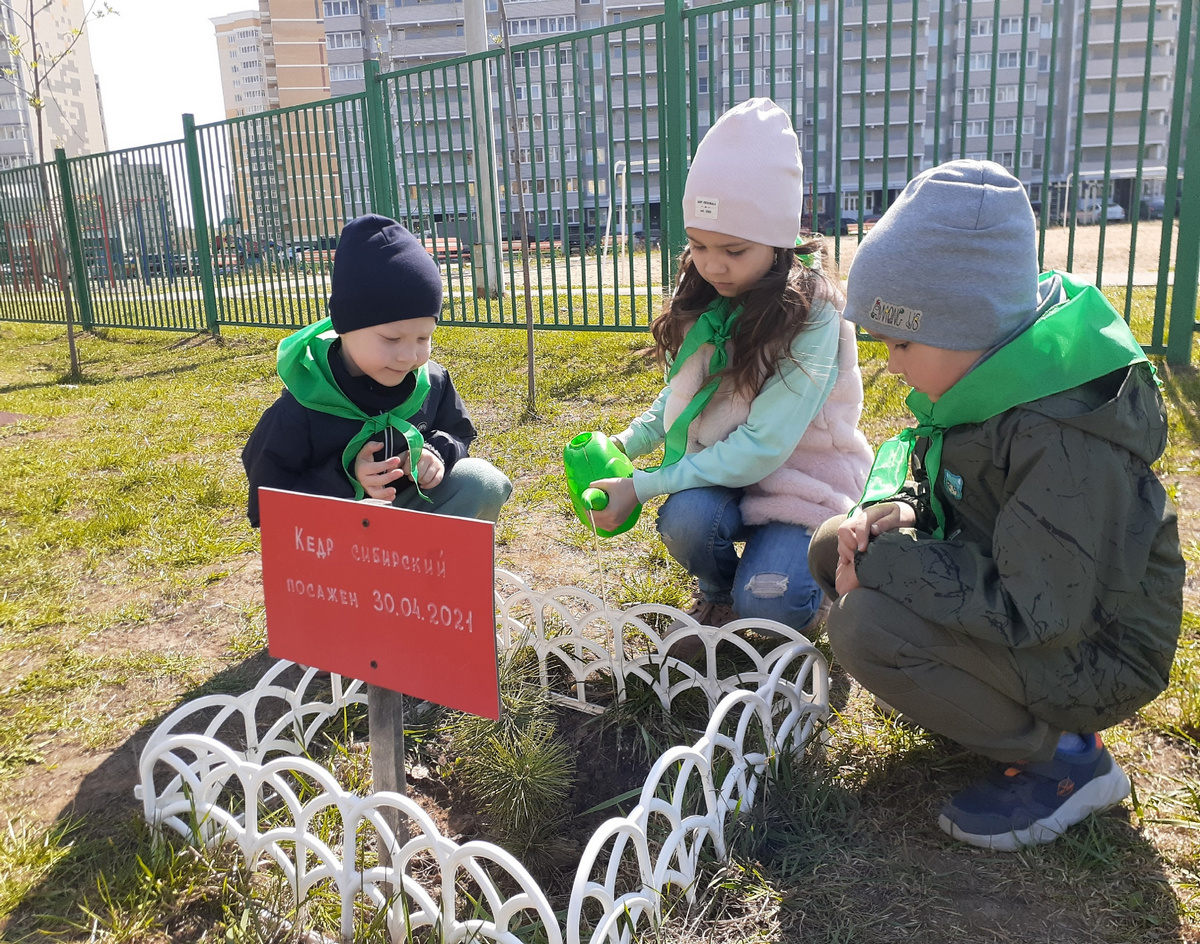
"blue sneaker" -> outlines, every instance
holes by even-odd
[[[939,818],[939,826],[952,837],[979,847],[1000,851],[1014,851],[1029,845],[1051,842],[1072,825],[1092,814],[1120,803],[1131,791],[1130,781],[1103,744],[1098,734],[1093,734],[1091,749],[1080,754],[1058,750],[1052,760],[1041,763],[1000,764],[989,777],[969,786],[946,803]]]

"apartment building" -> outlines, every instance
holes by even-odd
[[[233,118],[262,112],[268,107],[267,86],[267,72],[262,43],[262,23],[259,11],[255,9],[212,18],[217,42],[218,59],[226,117]]]
[[[911,5],[877,0],[844,0],[840,3],[780,0],[705,15],[700,1],[688,13],[688,87],[693,145],[729,103],[768,93],[792,114],[805,160],[810,212],[854,215],[881,211],[915,173],[949,158],[992,156],[1026,181],[1036,202],[1045,176],[1052,185],[1048,198],[1057,212],[1073,179],[1090,193],[1108,175],[1113,197],[1129,209],[1140,154],[1146,167],[1141,196],[1162,192],[1178,36],[1179,0],[1064,0],[1057,5],[1016,1],[928,0]],[[609,26],[606,55],[593,40],[514,56],[513,90],[503,89],[505,119],[493,112],[495,126],[514,121],[518,144],[508,148],[501,199],[511,203],[518,157],[528,164],[520,187],[538,208],[527,212],[535,226],[574,223],[623,203],[630,227],[658,225],[661,186],[654,166],[661,145],[658,112],[661,90],[657,32],[627,25],[664,8],[646,0],[508,0],[502,21],[496,0],[487,0],[488,32],[518,43]],[[409,68],[465,54],[462,3],[443,0],[394,0],[395,5],[369,14],[391,69]],[[455,176],[449,159],[425,172],[408,166],[409,187],[427,187]],[[471,163],[470,140],[443,127],[447,141],[464,140],[457,177]],[[579,200],[554,200],[555,186],[582,193]],[[559,121],[554,114],[565,100],[572,105]]]
[[[269,108],[282,108],[327,99],[331,92],[326,52],[324,19],[314,0],[259,0],[259,11],[262,27],[263,60],[266,69],[267,103]]]
[[[211,19],[216,33],[227,117],[234,119],[227,127],[229,158],[226,176],[225,221],[218,239],[225,252],[236,252],[238,262],[267,253],[301,248],[343,214],[339,141],[345,138],[349,124],[327,109],[297,109],[329,100],[331,67],[327,58],[324,17],[315,0],[258,0],[258,8]],[[329,183],[317,190],[306,185],[311,178]]]
[[[707,0],[696,0],[684,15],[686,78],[691,149],[730,103],[768,94],[791,113],[804,156],[808,214],[855,216],[882,211],[914,174],[948,158],[991,156],[1017,173],[1056,213],[1064,210],[1070,184],[1092,196],[1107,176],[1112,197],[1130,209],[1139,155],[1149,169],[1141,182],[1143,198],[1162,193],[1175,71],[1180,0],[1062,0],[1056,4],[1010,0],[917,0],[912,5],[878,0],[777,0],[706,13]],[[660,111],[666,60],[661,54],[662,29],[637,22],[664,9],[655,0],[505,0],[484,0],[489,39],[539,46],[514,53],[510,69],[490,63],[493,138],[501,148],[496,185],[505,235],[512,235],[519,202],[535,235],[560,236],[657,230],[662,214]],[[320,0],[320,18],[313,0],[261,0],[269,105],[278,99],[284,23],[290,31],[289,70],[327,68],[326,96],[362,91],[365,61],[375,59],[383,71],[427,69],[427,75],[405,75],[391,87],[400,118],[393,130],[403,211],[443,228],[468,226],[478,186],[471,104],[481,81],[468,67],[444,64],[466,54],[465,4],[459,0]],[[364,181],[349,178],[359,163],[342,159],[339,185],[348,215],[365,210]],[[336,134],[339,149],[358,146],[353,119]]]
[[[280,227],[282,220],[282,207],[276,198],[279,191],[270,129],[261,122],[240,122],[230,126],[229,145],[232,159],[229,163],[224,221],[250,221],[253,232],[270,232]],[[263,48],[261,14],[257,8],[212,18],[216,38],[218,59],[226,117],[230,119],[262,113],[268,109],[267,71]]]
[[[61,0],[52,4],[38,4],[34,21],[37,43],[43,54],[43,70],[47,72],[41,86],[42,112],[45,159],[52,160],[54,148],[62,147],[70,157],[107,150],[97,79],[94,74],[86,26],[86,12],[83,0]],[[7,2],[0,4],[0,28],[20,47],[21,55],[14,57],[10,42],[0,49],[0,169],[37,163],[39,157],[37,112],[28,102],[35,88],[28,62],[33,59],[30,23]],[[45,64],[73,44],[70,53],[52,66]],[[73,32],[83,27],[77,40]]]

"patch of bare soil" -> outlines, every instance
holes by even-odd
[[[1044,269],[1067,269],[1083,276],[1094,277],[1100,257],[1100,226],[1076,226],[1073,242],[1069,227],[1050,226],[1045,233],[1043,264]],[[1134,241],[1134,230],[1131,223],[1109,223],[1104,230],[1102,279],[1104,283],[1126,284],[1131,248]],[[1135,285],[1155,284],[1158,274],[1162,232],[1162,220],[1138,221],[1136,236],[1136,252],[1134,258]],[[843,237],[841,242],[839,268],[843,278],[849,270],[857,245],[855,237]],[[1179,227],[1173,226],[1170,258],[1174,261]]]
[[[183,675],[134,677],[105,689],[93,707],[97,716],[107,719],[108,729],[96,733],[102,746],[92,747],[73,737],[57,737],[39,751],[44,759],[3,783],[0,822],[16,816],[25,824],[48,824],[61,815],[82,816],[102,809],[107,816],[126,808],[133,811],[138,757],[147,738],[166,713],[186,698],[189,688],[214,678],[238,673],[238,667],[230,668],[229,643],[245,625],[245,612],[262,603],[261,563],[257,555],[247,555],[237,561],[201,569],[183,584],[201,588],[183,592],[154,581],[122,587],[96,581],[82,586],[81,618],[123,605],[148,604],[149,618],[111,626],[86,637],[77,649],[84,655],[121,657],[143,653],[171,654],[189,666]],[[12,653],[0,656],[0,686],[13,684],[46,657],[38,652],[19,657]],[[266,664],[245,665],[241,686],[248,689]],[[147,705],[158,707],[161,713],[147,721],[144,714]]]

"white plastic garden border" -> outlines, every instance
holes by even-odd
[[[708,698],[712,717],[695,744],[670,748],[653,766],[632,812],[602,824],[585,847],[573,884],[565,926],[560,926],[547,896],[515,856],[482,840],[459,844],[441,835],[430,817],[411,799],[395,793],[351,794],[322,766],[301,756],[326,723],[350,703],[365,703],[365,685],[332,676],[332,693],[310,696],[314,670],[305,671],[295,689],[279,684],[292,663],[277,662],[249,693],[201,697],[177,709],[154,732],[141,754],[139,795],[147,822],[209,845],[235,840],[251,870],[267,859],[276,863],[288,880],[298,915],[311,889],[330,882],[341,900],[341,937],[352,941],[356,914],[365,900],[385,913],[392,940],[405,940],[408,928],[436,927],[445,943],[486,940],[519,944],[513,927],[536,919],[550,944],[628,944],[638,927],[661,920],[661,905],[669,885],[693,899],[699,858],[706,842],[719,860],[726,856],[725,829],[731,814],[751,809],[769,762],[779,754],[801,751],[829,710],[827,662],[803,635],[772,621],[740,620],[715,631],[670,608],[650,604],[615,610],[580,588],[561,587],[539,594],[510,573],[496,571],[499,648],[533,647],[546,685],[568,676],[568,689],[557,696],[583,710],[598,710],[587,694],[593,678],[622,700],[628,679],[638,677],[653,687],[666,709],[683,690],[701,689]],[[680,617],[693,624],[706,643],[704,664],[697,667],[660,653],[662,639],[653,628]],[[735,646],[753,660],[755,671],[724,679],[715,675],[715,650]],[[374,833],[380,846],[390,851],[390,866],[360,862],[364,833]],[[745,629],[779,638],[776,646],[762,655],[740,634]],[[391,808],[407,818],[408,837],[392,835],[382,811]],[[481,898],[464,906],[461,880],[477,885]],[[245,748],[235,751],[217,736],[233,727]],[[315,824],[345,839],[334,848],[319,837]],[[685,814],[685,796],[704,799],[699,813]],[[319,790],[296,795],[297,776]],[[258,719],[275,718],[261,733]]]

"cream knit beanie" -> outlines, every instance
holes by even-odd
[[[685,227],[728,235],[779,248],[793,248],[799,234],[802,197],[802,163],[798,142],[787,113],[768,98],[753,98],[726,111],[703,138],[692,161],[684,189],[683,210]]]

